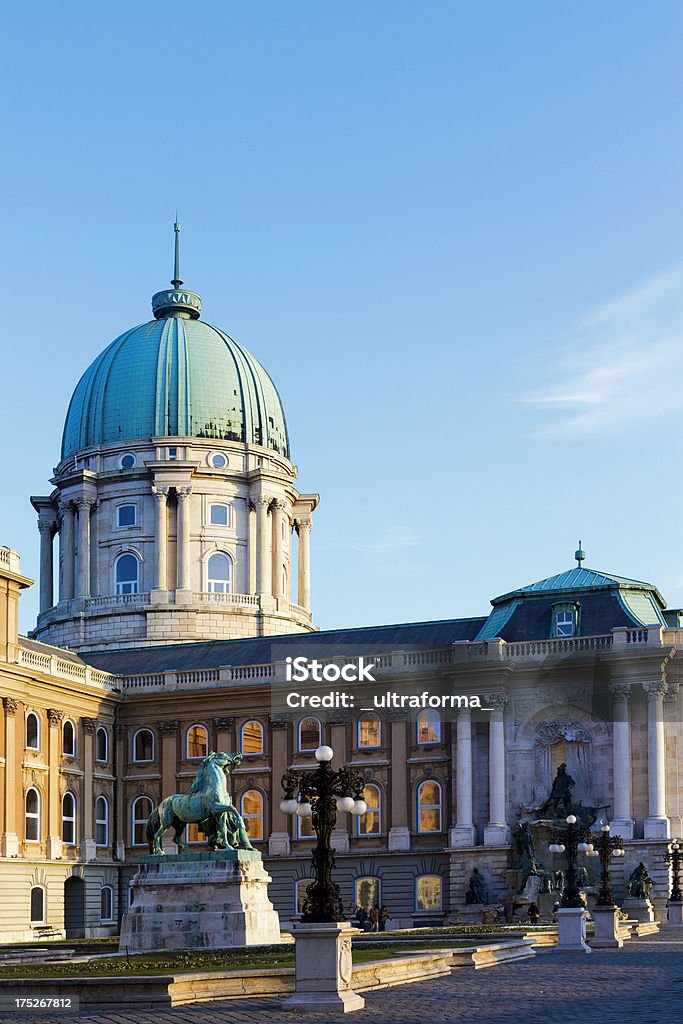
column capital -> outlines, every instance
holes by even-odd
[[[262,495],[252,500],[258,511],[259,508],[263,509],[265,506],[265,511],[267,512],[273,500],[271,496]]]
[[[127,726],[121,723],[117,723],[115,727],[115,735],[117,740],[122,740],[126,738],[127,730]]]
[[[282,512],[286,511],[288,507],[286,502],[280,498],[274,498],[271,503],[271,507],[276,510]]]
[[[177,499],[179,501],[186,501],[190,498],[192,491],[192,486],[182,486],[175,488]]]
[[[502,690],[483,695],[487,705],[497,711],[504,712],[509,702],[509,695],[507,691]]]
[[[160,721],[157,725],[162,736],[170,736],[178,734],[179,729],[179,720],[169,720],[165,721]]]
[[[674,703],[677,698],[679,690],[679,682],[668,682],[668,683],[666,692],[664,696],[664,701],[668,703]]]
[[[70,499],[60,499],[58,503],[57,513],[58,519],[62,519],[67,515],[72,515],[74,510],[74,502]]]
[[[646,681],[640,682],[649,700],[650,699],[662,699],[667,690],[667,683],[662,679],[658,679],[656,680]]]
[[[3,705],[5,714],[9,716],[14,716],[18,709],[18,701],[13,698],[7,697],[3,697],[2,700]]]
[[[625,682],[616,682],[609,685],[608,689],[610,694],[615,700],[620,699],[628,700],[631,692],[631,683]]]
[[[156,501],[165,503],[167,500],[170,488],[166,486],[166,487],[159,486],[152,484],[151,490],[153,497]]]
[[[312,521],[310,518],[302,519],[298,518],[294,520],[294,524],[297,532],[299,534],[303,531],[311,531],[312,527]]]
[[[216,729],[226,731],[231,729],[234,724],[234,716],[218,716],[213,718],[213,724]]]
[[[84,733],[91,735],[95,733],[97,726],[97,720],[93,718],[85,717],[81,719],[81,721],[83,727]]]
[[[48,708],[47,711],[48,722],[50,727],[57,727],[62,721],[64,717],[64,712],[58,709],[52,708]]]
[[[96,499],[92,497],[82,495],[75,498],[75,504],[79,511],[89,510],[96,504]]]
[[[38,530],[41,535],[46,535],[49,541],[52,537],[56,526],[54,519],[49,521],[39,517],[37,521]]]

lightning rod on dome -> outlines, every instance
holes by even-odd
[[[175,242],[174,269],[174,277],[171,281],[171,283],[175,289],[179,289],[183,283],[182,279],[180,279],[180,273],[179,269],[180,259],[180,245],[179,241],[180,229],[180,224],[178,220],[178,214],[176,209],[176,214],[174,226]]]
[[[580,539],[578,543],[578,548],[575,552],[575,559],[576,557],[578,567],[581,567],[582,563],[586,559],[586,554],[582,547],[582,543]]]

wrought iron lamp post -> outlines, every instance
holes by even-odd
[[[672,877],[672,884],[669,899],[670,902],[679,902],[683,901],[683,894],[680,881],[681,867],[683,864],[683,844],[681,840],[673,840],[663,858],[667,864],[671,867]]]
[[[578,886],[576,867],[578,852],[587,852],[593,849],[590,832],[577,823],[576,815],[570,814],[566,819],[567,827],[553,830],[553,841],[549,847],[550,853],[565,853],[567,862],[566,884],[561,899],[561,908],[566,909],[576,909],[584,906]]]
[[[323,745],[314,752],[319,765],[312,770],[290,769],[281,777],[285,796],[280,805],[282,811],[287,814],[296,814],[302,817],[312,816],[312,824],[318,841],[312,853],[315,880],[308,887],[303,906],[302,923],[331,923],[345,920],[342,898],[339,889],[332,879],[335,857],[331,844],[331,835],[336,823],[337,811],[359,815],[365,813],[367,806],[361,797],[366,782],[360,772],[344,767],[334,770],[330,763],[334,755],[331,747]]]
[[[609,864],[611,856],[620,857],[624,856],[623,841],[621,836],[611,836],[609,824],[603,824],[599,833],[593,839],[593,854],[599,856],[601,868],[600,886],[596,903],[596,907],[613,907],[615,903],[614,893],[611,887],[609,869]]]

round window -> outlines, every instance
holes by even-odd
[[[125,470],[129,470],[135,467],[136,463],[136,456],[132,453],[126,453],[121,456],[119,460],[119,464],[120,468]]]
[[[228,459],[224,454],[220,453],[213,453],[210,457],[210,462],[213,468],[226,468],[228,465]]]

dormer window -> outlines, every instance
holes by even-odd
[[[552,635],[555,637],[572,637],[578,634],[578,609],[576,605],[572,604],[553,605],[552,622]]]

